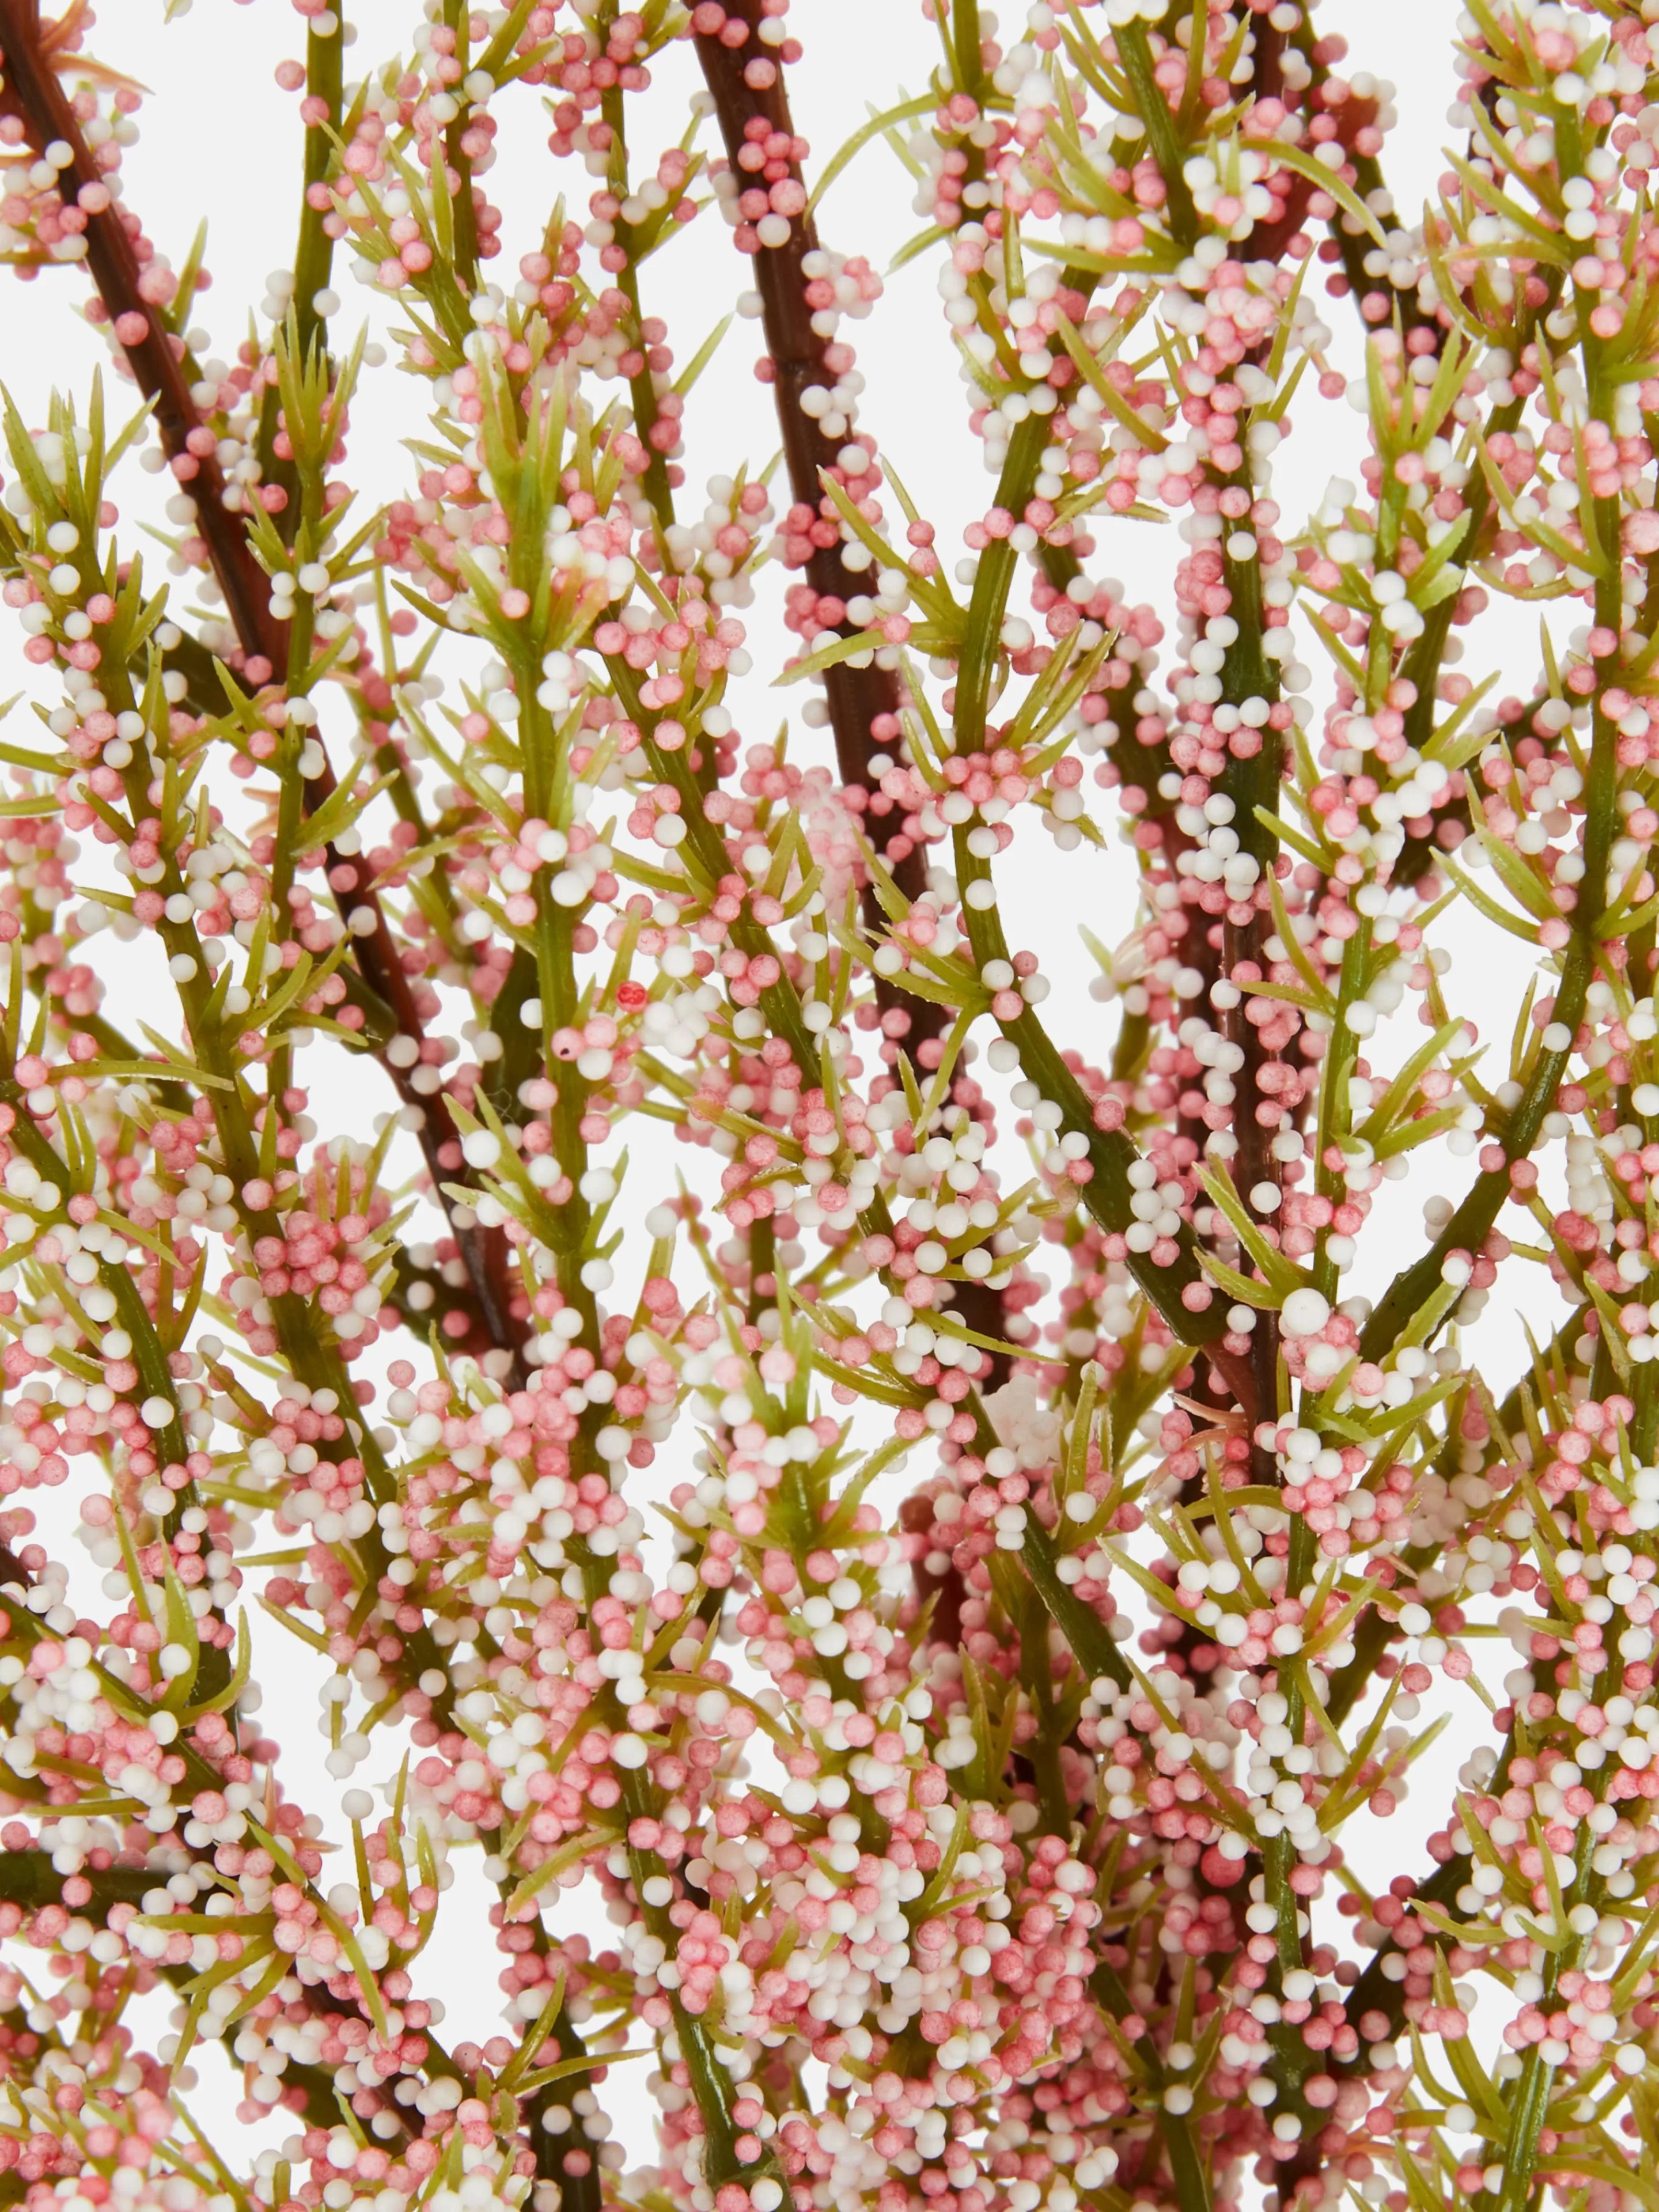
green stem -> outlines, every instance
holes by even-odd
[[[1352,1126],[1346,1088],[1359,1053],[1359,1036],[1344,1019],[1347,1008],[1358,999],[1371,933],[1364,921],[1345,943],[1338,987],[1338,1015],[1328,1039],[1322,1072],[1315,1163],[1316,1194],[1334,1206],[1342,1203],[1347,1192],[1345,1170],[1327,1164],[1327,1153],[1336,1147]],[[1329,1228],[1319,1231],[1314,1271],[1316,1286],[1334,1304],[1340,1279],[1335,1263],[1328,1255]]]
[[[1237,626],[1237,636],[1227,649],[1221,674],[1223,700],[1234,707],[1256,697],[1273,706],[1279,700],[1279,667],[1264,651],[1265,625],[1259,555],[1237,559],[1226,550],[1224,538],[1224,580],[1231,596],[1230,615]],[[1260,817],[1278,816],[1284,749],[1283,733],[1264,723],[1256,754],[1244,760],[1230,756],[1218,788],[1235,803],[1234,823],[1241,851],[1249,854],[1264,871],[1270,870],[1279,842],[1272,825]],[[1250,491],[1249,483],[1241,474],[1223,482]]]
[[[1170,230],[1175,242],[1189,250],[1198,235],[1198,221],[1190,191],[1184,176],[1184,155],[1177,141],[1175,118],[1153,76],[1154,66],[1145,23],[1138,19],[1114,27],[1112,35],[1121,63],[1129,80],[1166,192]]]
[[[674,507],[665,457],[652,442],[651,435],[659,419],[655,383],[647,360],[629,380],[636,434],[649,456],[642,483],[656,522],[659,550],[664,549],[665,534],[674,520]],[[620,202],[629,197],[628,154],[625,125],[625,96],[620,85],[611,85],[602,94],[602,113],[611,132],[607,181],[611,194]],[[616,284],[629,303],[634,345],[643,355],[649,351],[644,337],[636,263],[630,249],[623,268],[616,273]]]
[[[1000,635],[1018,557],[1011,537],[993,539],[981,553],[976,568],[957,677],[954,713],[954,747],[959,754],[977,752],[984,744],[990,690],[1000,653]],[[1048,416],[1033,412],[1015,425],[998,485],[997,501],[1018,524],[1030,499],[1042,453],[1049,440]]]
[[[1597,674],[1586,799],[1584,870],[1578,890],[1568,967],[1578,954],[1585,987],[1595,964],[1598,926],[1607,902],[1608,856],[1617,826],[1616,731],[1604,708],[1604,690],[1619,669],[1616,657]],[[1496,2212],[1528,2212],[1534,2196],[1539,2142],[1547,2112],[1553,2069],[1546,2064],[1539,2045],[1528,2048],[1511,2101]],[[1620,502],[1597,498],[1593,513],[1604,564],[1595,586],[1595,625],[1620,636],[1624,617]],[[1600,364],[1601,348],[1588,325],[1595,298],[1576,286],[1583,368],[1592,414],[1606,413]],[[1553,2008],[1562,1974],[1577,1962],[1583,1946],[1577,1942],[1547,1950],[1543,1968],[1544,1990],[1537,2002],[1547,2012]],[[1589,1886],[1595,1838],[1587,1824],[1579,1829],[1575,1879],[1560,1902],[1564,1918]],[[1576,131],[1562,145],[1564,173],[1569,151],[1577,151]],[[1583,1009],[1583,987],[1569,1024],[1576,1030]],[[1617,1692],[1622,1670],[1616,1662],[1607,1687]],[[1563,1019],[1560,999],[1566,996],[1565,976],[1553,1018]],[[1516,1157],[1507,1138],[1505,1151]]]
[[[1149,2087],[1158,2099],[1157,2121],[1170,2164],[1171,2184],[1180,2212],[1210,2212],[1212,2199],[1209,2178],[1203,2164],[1200,2146],[1187,2117],[1167,2110],[1163,2101],[1169,2084],[1163,2056],[1149,2029],[1135,2039],[1133,2048],[1146,2071]],[[1090,1991],[1101,2008],[1120,2022],[1139,2014],[1116,1970],[1103,1960],[1097,1964],[1090,1978]]]
[[[326,183],[334,151],[333,133],[340,130],[343,118],[343,21],[340,8],[335,7],[336,29],[325,38],[313,27],[308,29],[307,52],[307,99],[325,101],[327,115],[304,130],[303,191],[293,300],[297,338],[296,358],[303,368],[313,346],[326,344],[326,319],[315,307],[318,295],[327,289],[331,273],[333,241],[325,226],[325,210],[311,205],[312,187]],[[289,492],[289,503],[276,520],[283,542],[292,544],[298,523],[294,501],[299,481],[293,461],[277,461],[273,452],[280,402],[276,385],[266,384],[261,404],[258,445],[263,480],[282,485]]]
[[[1133,1223],[1128,1168],[1139,1158],[1135,1146],[1121,1133],[1096,1130],[1091,1103],[1034,1013],[1028,1011],[999,1025],[1018,1050],[1022,1073],[1061,1109],[1064,1128],[1086,1139],[1093,1175],[1084,1188],[1084,1203],[1103,1227],[1122,1235]],[[976,751],[984,743],[990,690],[1000,649],[1000,632],[1018,558],[1011,538],[993,540],[979,557],[957,669],[953,715],[957,753]],[[1209,1346],[1226,1331],[1224,1308],[1214,1297],[1197,1312],[1182,1303],[1182,1291],[1202,1280],[1192,1231],[1183,1224],[1176,1260],[1166,1269],[1154,1267],[1146,1255],[1129,1253],[1131,1272],[1181,1341]],[[977,969],[1009,957],[1000,923],[993,908],[975,908],[968,902],[971,884],[992,882],[988,863],[969,852],[965,823],[953,830],[954,855],[964,926]],[[1016,425],[1000,477],[996,503],[1019,522],[1029,502],[1048,433],[1047,417],[1032,412]],[[1213,1357],[1242,1389],[1249,1390],[1246,1370],[1227,1354]]]
[[[1042,1814],[1048,1832],[1069,1838],[1071,1822],[1064,1784],[1060,1739],[1057,1731],[1048,1639],[1048,1616],[1042,1596],[1028,1583],[1019,1612],[1019,1650],[1022,1683],[1036,1730],[1024,1748],[1036,1778]]]
[[[1553,1018],[1569,1031],[1569,1044],[1559,1049],[1540,1049],[1530,1078],[1503,1134],[1504,1163],[1479,1176],[1427,1254],[1395,1278],[1361,1333],[1361,1356],[1371,1359],[1385,1352],[1440,1283],[1445,1261],[1455,1250],[1478,1251],[1510,1193],[1510,1166],[1529,1156],[1567,1072],[1597,960],[1596,929],[1606,902],[1608,857],[1617,825],[1617,732],[1602,704],[1603,689],[1618,679],[1616,659],[1598,673],[1585,799],[1584,868]],[[1595,589],[1595,622],[1619,635],[1622,611],[1620,578],[1614,552],[1610,573],[1598,579]],[[1604,546],[1616,549],[1619,541],[1617,502],[1596,501],[1596,517]]]
[[[567,1303],[582,1316],[584,1340],[597,1355],[599,1321],[595,1295],[580,1279],[592,1227],[592,1208],[580,1187],[588,1166],[588,1148],[580,1133],[589,1089],[574,1063],[555,1063],[551,1043],[556,1030],[576,1024],[581,1006],[573,939],[579,913],[557,903],[550,894],[553,868],[538,872],[533,953],[541,1013],[542,1066],[559,1066],[550,1121],[554,1152],[571,1195],[555,1212],[553,1252],[556,1280]],[[535,697],[539,674],[528,652],[514,662],[515,687],[521,702],[520,726],[526,813],[568,833],[574,822],[568,766],[559,755],[559,739],[548,712]],[[519,537],[539,550],[543,530],[525,528],[529,518],[520,513]]]
[[[333,240],[325,226],[326,210],[311,204],[312,187],[326,183],[334,155],[333,134],[343,123],[344,22],[341,9],[335,7],[337,27],[331,36],[321,37],[313,27],[307,32],[307,98],[325,102],[326,116],[306,128],[303,173],[306,190],[296,258],[295,303],[300,362],[304,365],[313,345],[326,343],[326,318],[316,305],[317,295],[328,288],[332,267]]]
[[[1043,1097],[1060,1109],[1063,1129],[1085,1138],[1092,1176],[1082,1188],[1083,1202],[1099,1224],[1114,1234],[1125,1234],[1134,1222],[1128,1170],[1140,1158],[1135,1145],[1121,1131],[1103,1132],[1095,1127],[1091,1102],[1034,1012],[1027,1007],[1018,1016],[998,1021],[1002,1034],[1016,1045],[1023,1075],[1036,1085]],[[1203,1280],[1192,1228],[1183,1222],[1175,1257],[1167,1267],[1155,1265],[1149,1254],[1130,1250],[1126,1261],[1141,1287],[1181,1342],[1212,1346],[1226,1330],[1225,1307],[1214,1296],[1198,1311],[1183,1304],[1182,1292]],[[989,863],[969,850],[969,824],[958,824],[953,833],[957,879],[964,897],[961,912],[975,966],[981,974],[989,962],[1008,960],[1007,943],[994,907],[975,906],[967,896],[973,884],[991,882]],[[1238,1372],[1231,1355],[1218,1353],[1224,1371]]]
[[[290,921],[289,898],[306,811],[306,782],[300,760],[309,735],[309,726],[289,720],[283,726],[275,765],[278,780],[278,817],[272,859],[270,901],[274,927],[286,937]],[[304,678],[308,667],[314,627],[314,604],[309,593],[295,593],[288,641],[286,678],[289,701],[304,696]],[[304,542],[304,524],[295,534]]]
[[[1096,1612],[1059,1578],[1054,1552],[1046,1532],[1032,1519],[1029,1511],[1019,1558],[1027,1577],[1060,1631],[1086,1679],[1107,1678],[1122,1690],[1129,1687],[1133,1678],[1114,1638]]]
[[[982,98],[984,77],[981,20],[977,0],[955,0],[950,9],[951,52],[957,84],[978,101]]]
[[[1011,536],[994,539],[981,550],[976,565],[955,684],[954,746],[958,753],[976,751],[983,745],[991,688],[1000,650],[1000,634],[1018,558]],[[1033,410],[1015,426],[999,477],[995,503],[1019,525],[1032,498],[1043,450],[1050,441],[1049,416]],[[1037,555],[1049,582],[1060,590],[1079,570],[1071,550],[1040,544]],[[1094,271],[1067,267],[1061,272],[1061,289],[1089,295],[1098,281]],[[1028,396],[1051,389],[1040,380],[1025,387]]]
[[[452,197],[454,273],[461,289],[469,295],[477,290],[479,280],[478,235],[471,195],[471,163],[460,144],[469,124],[469,109],[465,96],[456,92],[461,112],[446,128],[444,137],[444,163],[434,166],[434,194],[447,189],[443,167],[453,171],[459,182]],[[443,21],[456,36],[456,56],[465,69],[471,11],[470,0],[443,0]]]
[[[1502,2154],[1503,2178],[1497,2193],[1496,2212],[1528,2212],[1534,2198],[1539,2143],[1549,2104],[1554,2068],[1543,2060],[1539,2045],[1528,2048],[1520,2077],[1509,2100],[1509,2124]],[[1542,1969],[1544,1989],[1535,2002],[1545,2013],[1553,2009],[1562,1975],[1577,1962],[1583,1946],[1577,1941],[1563,1948],[1547,1951]],[[1582,1900],[1589,1877],[1590,1858],[1595,1839],[1588,1827],[1580,1829],[1576,1878],[1561,1899],[1564,1916]]]

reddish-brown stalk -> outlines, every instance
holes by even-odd
[[[289,650],[283,626],[271,617],[270,579],[251,550],[245,526],[223,503],[223,476],[185,379],[184,340],[141,293],[138,270],[118,205],[112,204],[58,82],[53,53],[44,40],[38,0],[0,0],[0,113],[16,113],[37,153],[56,142],[70,155],[59,172],[70,200],[93,186],[103,202],[88,214],[85,233],[88,270],[134,380],[153,409],[164,453],[195,504],[195,517],[243,656],[240,673],[258,686],[287,667]],[[425,1029],[374,886],[360,861],[328,844],[328,882],[343,921],[367,908],[374,927],[353,931],[358,971],[395,1024],[395,1033],[421,1042]],[[525,1326],[513,1313],[523,1294],[514,1280],[510,1251],[500,1231],[473,1225],[455,1230],[489,1339],[511,1353],[515,1374],[522,1381]],[[381,1056],[381,1063],[415,1124],[434,1188],[447,1212],[454,1211],[447,1186],[466,1176],[456,1127],[441,1094],[423,1097],[410,1088],[408,1071]],[[337,787],[325,752],[317,773],[302,778],[301,805],[307,816],[323,805]]]

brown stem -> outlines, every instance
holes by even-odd
[[[186,438],[201,423],[163,315],[142,298],[140,270],[116,201],[98,213],[88,212],[84,234],[87,266],[113,323],[142,318],[143,336],[120,341],[140,389],[151,403],[169,460],[187,453]],[[0,107],[17,116],[37,153],[56,141],[68,147],[71,161],[59,171],[59,191],[66,205],[75,205],[82,190],[104,181],[41,42],[38,0],[0,0],[0,41],[6,82]],[[198,509],[197,520],[243,650],[279,666],[285,657],[282,633],[270,616],[268,582],[252,554],[241,524],[223,504],[224,481],[217,459],[211,453],[197,458],[189,486]]]
[[[836,513],[823,492],[823,476],[836,465],[840,447],[801,407],[802,395],[814,385],[833,386],[836,380],[823,359],[830,342],[813,330],[804,262],[820,245],[810,211],[790,216],[788,238],[780,246],[757,248],[754,266],[785,463],[793,499],[829,521]],[[750,175],[738,166],[751,120],[793,142],[794,131],[781,64],[761,46],[759,0],[732,0],[721,33],[696,35],[696,46],[733,173],[741,179]],[[871,731],[878,715],[899,715],[902,696],[896,675],[872,660],[866,668],[839,663],[823,672],[839,774],[843,784],[871,787],[872,755],[880,749]],[[888,857],[902,830],[902,817],[896,811],[865,814],[866,833],[905,899],[916,900],[927,888],[926,849],[917,842]],[[884,979],[877,979],[876,995],[881,1012],[899,1011],[909,1018],[903,1046],[913,1059],[947,1028],[950,1008],[909,995]],[[817,595],[845,600],[864,591],[864,578],[845,565],[840,536],[834,544],[813,549],[805,576]],[[957,1285],[955,1312],[976,1334],[1000,1336],[1000,1296],[975,1282]],[[861,896],[863,922],[872,934],[884,934],[888,922],[873,884]],[[988,1384],[1006,1379],[1006,1362],[994,1356]],[[787,161],[788,181],[802,185],[800,166],[792,153]],[[851,635],[856,626],[843,621],[840,633]]]
[[[832,520],[836,511],[824,497],[821,475],[836,465],[839,449],[799,404],[810,386],[837,380],[823,362],[828,341],[813,331],[803,263],[820,245],[810,212],[791,217],[788,238],[781,246],[757,249],[754,264],[786,466],[793,500]],[[743,179],[738,156],[748,143],[744,129],[755,118],[763,119],[769,131],[793,140],[793,128],[781,67],[761,49],[756,33],[761,19],[758,0],[733,0],[723,33],[696,37],[698,53],[733,172]],[[867,786],[872,750],[872,723],[878,714],[898,714],[901,701],[897,678],[872,663],[864,669],[841,664],[826,671],[824,678],[842,781]],[[845,566],[840,540],[828,548],[814,548],[805,576],[819,595],[846,599],[863,591],[862,578]],[[907,897],[916,898],[926,886],[921,849],[914,848],[892,865],[896,878]],[[902,826],[896,813],[868,818],[868,833],[878,852],[884,854]],[[913,1040],[939,1032],[943,1010],[910,1001]],[[788,180],[801,185],[799,164],[789,158]]]
[[[189,460],[192,473],[181,477],[196,505],[196,520],[243,653],[273,672],[287,664],[285,630],[272,617],[269,580],[253,556],[243,523],[224,502],[225,482],[216,455],[191,453],[190,435],[203,426],[165,318],[141,295],[139,267],[117,203],[86,216],[87,264],[141,391],[150,402],[168,461]],[[0,111],[17,115],[37,152],[58,141],[70,150],[58,186],[67,205],[102,179],[42,42],[38,0],[0,0],[0,55],[4,72]],[[424,1032],[410,983],[363,861],[328,846],[328,878],[343,916],[366,907],[374,917],[374,929],[354,939],[358,964],[365,981],[394,1014],[400,1031],[419,1041]],[[455,1229],[458,1243],[494,1344],[514,1353],[516,1382],[523,1381],[522,1329],[512,1320],[513,1282],[510,1251],[501,1230]],[[407,1073],[382,1060],[403,1102],[421,1112],[420,1143],[440,1200],[453,1217],[442,1183],[462,1174],[457,1128],[441,1095],[423,1097],[411,1089]],[[327,761],[303,786],[304,811],[313,813],[337,787]],[[137,319],[143,322],[143,336],[128,339]]]

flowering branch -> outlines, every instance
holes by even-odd
[[[251,681],[264,681],[280,666],[300,689],[309,634],[301,628],[287,638],[272,616],[269,577],[255,561],[246,532],[228,507],[212,434],[203,423],[186,385],[179,344],[166,319],[147,306],[132,249],[56,81],[38,49],[38,0],[8,0],[9,15],[0,19],[9,62],[6,75],[16,111],[36,151],[61,145],[70,158],[58,172],[76,183],[76,204],[88,217],[83,232],[88,264],[110,325],[141,391],[154,403],[162,447],[179,481],[191,483],[191,519],[201,531]],[[419,1039],[422,1031],[398,956],[374,895],[352,857],[329,848],[330,883],[354,936],[364,982],[390,1012],[398,1034]],[[292,350],[304,360],[319,326],[314,302],[326,276],[325,234],[310,218],[309,192],[326,157],[326,125],[320,121],[307,131],[307,213],[300,258],[301,279],[319,281],[301,295]],[[497,1344],[513,1342],[512,1291],[501,1243],[464,1231],[460,1241],[488,1329]],[[396,1063],[386,1063],[410,1109],[422,1116],[423,1146],[435,1177],[459,1164],[458,1139],[441,1105],[423,1104],[407,1091]],[[292,786],[306,816],[316,813],[337,788],[325,757],[312,739],[313,763],[296,755]],[[338,76],[337,37],[318,41],[325,85]],[[278,382],[265,381],[267,413],[277,398]],[[310,96],[337,106],[325,88]]]
[[[1642,10],[1524,0],[1463,21],[1445,175],[1419,221],[1384,182],[1395,99],[1303,4],[1034,3],[1005,33],[970,3],[922,8],[937,62],[823,163],[794,130],[786,74],[818,64],[782,1],[428,3],[402,52],[352,79],[340,11],[303,0],[295,262],[218,359],[198,250],[175,270],[147,237],[119,173],[142,95],[84,50],[91,17],[0,0],[0,251],[43,300],[85,264],[85,311],[143,406],[112,427],[104,388],[5,413],[0,574],[35,714],[0,741],[0,2195],[138,2212],[1183,2212],[1365,2200],[1514,2212],[1628,2193],[1656,2052],[1659,1038],[1654,163],[1659,57]],[[818,239],[815,195],[883,139],[903,155],[987,489],[981,513],[924,514],[875,440],[846,325],[878,305],[875,271]],[[651,265],[711,204],[741,253],[784,452],[784,502],[736,452],[688,499],[720,336],[679,360]],[[433,1932],[477,1909],[497,1948],[499,2033],[448,2038]],[[1082,1020],[1060,992],[1056,916],[1117,890],[1136,904]],[[285,1635],[317,1681],[316,1748],[267,1736],[258,1683]],[[382,483],[356,483],[352,417],[415,392],[422,420]],[[554,166],[545,205],[495,206],[498,154],[527,131]],[[1438,1793],[1424,1865],[1369,1885],[1411,1790]],[[1290,438],[1352,454],[1310,514],[1286,514]],[[787,630],[785,732],[754,690],[767,598]],[[612,2069],[641,2057],[655,2142],[617,2140]],[[396,1096],[343,1127],[328,1082],[371,1056]],[[241,2135],[217,2144],[208,2068],[230,2064]],[[117,501],[169,526],[148,574]],[[609,1916],[596,1941],[568,1909],[583,1883]],[[693,125],[653,152],[666,87]]]

